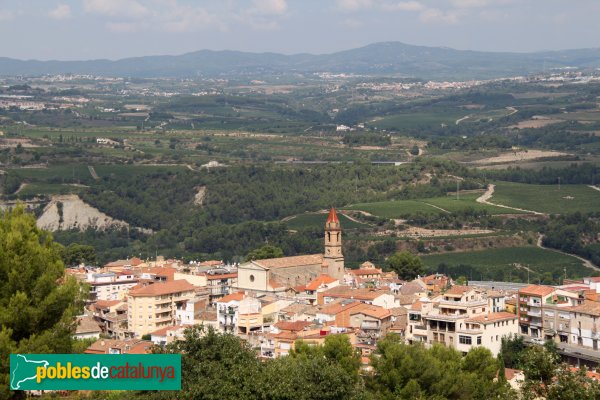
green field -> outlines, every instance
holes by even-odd
[[[355,204],[345,208],[364,211],[377,216],[387,218],[401,218],[419,212],[435,214],[442,212],[456,212],[471,208],[478,211],[485,210],[492,214],[511,214],[519,212],[508,209],[477,203],[476,199],[481,195],[471,193],[462,195],[457,199],[453,196],[447,196],[414,200],[407,200],[389,201]]]
[[[64,194],[68,194],[77,193],[83,189],[82,187],[64,184],[32,183],[34,184],[27,184],[23,189],[19,191],[18,196],[21,197],[29,197],[37,195],[47,195]]]
[[[566,213],[579,211],[583,213],[600,211],[600,192],[593,189],[585,185],[561,185],[559,190],[558,185],[538,185],[502,182],[496,183],[495,191],[490,201],[494,203],[546,213]]]
[[[295,230],[307,228],[323,228],[325,224],[328,214],[326,213],[307,213],[296,216],[291,219],[286,221],[287,228]],[[368,228],[368,225],[356,222],[349,219],[344,215],[340,213],[338,213],[342,229],[351,229]]]
[[[439,126],[443,124],[449,125],[454,124],[457,120],[469,114],[464,110],[454,110],[452,111],[420,112],[392,115],[377,119],[369,122],[369,125],[381,129],[391,129],[414,128],[425,126]]]
[[[596,271],[588,269],[576,258],[563,254],[535,247],[515,247],[466,252],[449,253],[423,256],[422,258],[427,268],[432,271],[448,272],[455,278],[461,275],[474,280],[502,280],[527,282],[527,267],[531,270],[529,274],[530,282],[537,282],[548,283],[559,282],[564,276],[564,271],[566,267],[567,277],[572,278],[595,275]],[[446,269],[438,267],[443,263],[447,265]],[[515,263],[520,264],[522,267],[514,266]]]

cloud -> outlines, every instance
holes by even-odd
[[[150,14],[150,10],[145,6],[135,0],[84,0],[84,8],[85,12],[90,13],[113,17],[126,18],[142,18],[147,16]]]
[[[286,0],[254,0],[252,9],[250,11],[252,13],[264,15],[282,15],[286,13],[288,8]]]
[[[336,4],[338,8],[344,11],[357,11],[363,9],[370,8],[373,4],[372,0],[336,0]]]
[[[71,9],[69,5],[65,4],[58,4],[57,7],[52,10],[48,12],[48,16],[51,18],[59,20],[67,19],[71,17]]]
[[[421,2],[415,1],[401,1],[397,3],[386,4],[382,7],[386,10],[393,11],[420,11],[426,8]]]
[[[222,23],[215,15],[210,13],[203,8],[190,6],[178,6],[165,16],[164,20],[160,22],[160,25],[164,31],[176,33],[187,32],[208,29],[217,29],[223,31],[227,29],[226,25]]]
[[[192,32],[211,29],[222,31],[227,30],[227,26],[215,15],[204,8],[189,4],[181,4],[176,0],[155,0],[143,3],[136,0],[84,0],[84,11],[107,17],[105,25],[108,30],[115,33],[130,33],[144,31],[158,31],[174,33]]]
[[[6,10],[1,10],[0,8],[0,21],[5,21],[10,20],[14,18],[14,13],[10,11]]]
[[[430,23],[441,23],[456,24],[459,20],[459,16],[457,12],[452,11],[444,12],[439,9],[435,8],[428,8],[421,12],[419,16],[420,21]]]
[[[490,0],[452,0],[451,2],[454,7],[459,8],[477,8],[486,6],[490,4]]]

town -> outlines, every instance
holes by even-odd
[[[430,345],[439,344],[453,348],[464,354],[476,347],[484,347],[497,357],[505,340],[521,335],[529,345],[541,345],[547,341],[554,342],[564,360],[577,367],[588,366],[592,377],[597,378],[594,367],[600,362],[598,320],[600,316],[600,277],[593,277],[566,281],[557,286],[500,282],[457,282],[447,275],[435,274],[404,282],[393,272],[385,272],[367,260],[357,269],[345,269],[342,248],[342,228],[335,209],[331,209],[324,229],[324,253],[320,254],[253,260],[235,265],[214,261],[187,263],[158,257],[152,260],[130,259],[113,261],[99,268],[83,265],[66,271],[89,286],[90,292],[84,315],[77,317],[76,339],[96,339],[84,352],[90,354],[137,354],[150,352],[154,345],[162,346],[183,339],[185,329],[197,324],[237,336],[256,350],[256,356],[263,359],[288,356],[299,339],[309,345],[322,345],[329,335],[347,335],[354,349],[360,353],[364,372],[370,371],[370,358],[379,340],[390,334],[399,335],[405,343]],[[510,377],[512,386],[519,389],[519,373],[511,370]]]

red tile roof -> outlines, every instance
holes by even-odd
[[[497,312],[493,313],[489,313],[485,315],[480,315],[470,318],[465,321],[470,322],[474,322],[486,324],[487,323],[491,323],[504,320],[509,320],[516,319],[517,315],[507,312]]]
[[[382,307],[370,305],[364,305],[365,307],[358,308],[355,310],[350,311],[350,315],[363,314],[379,319],[383,319],[391,316],[391,312],[388,310]]]
[[[326,274],[321,274],[321,275],[310,282],[306,285],[306,290],[314,291],[318,289],[323,285],[326,285],[337,281],[338,280]]]
[[[530,285],[524,288],[520,289],[519,290],[519,294],[522,294],[538,296],[546,296],[550,294],[554,291],[555,291],[555,288],[547,286],[534,285]]]
[[[448,295],[453,295],[457,296],[458,295],[462,296],[465,292],[467,292],[473,288],[470,288],[470,287],[462,285],[455,285],[448,290],[443,294]]]
[[[312,255],[306,255],[286,257],[267,259],[255,260],[251,262],[262,266],[263,268],[270,269],[292,267],[296,266],[317,265],[321,265],[323,261],[323,254],[314,254]]]
[[[313,324],[312,323],[307,321],[299,321],[291,322],[285,321],[281,321],[274,324],[274,328],[275,327],[282,331],[296,332],[304,330],[304,329],[309,326]]]
[[[129,295],[135,297],[140,296],[150,296],[163,295],[194,290],[194,286],[185,280],[174,280],[176,281],[171,281],[154,283],[149,285],[134,289],[129,290]]]
[[[339,223],[339,221],[338,217],[334,208],[332,207],[328,216],[326,223]]]
[[[359,276],[364,275],[381,275],[382,271],[381,269],[375,268],[370,268],[366,269],[360,269],[350,270],[351,274]]]
[[[93,305],[96,309],[100,309],[112,307],[122,302],[119,300],[97,300]]]
[[[225,296],[217,301],[219,303],[227,303],[231,301],[240,301],[244,299],[245,297],[245,293],[243,292],[236,292]]]

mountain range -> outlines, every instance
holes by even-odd
[[[573,67],[582,68],[600,68],[600,48],[537,52],[530,53],[492,52],[460,50],[443,47],[416,46],[397,42],[381,42],[354,49],[321,55],[305,54],[288,55],[273,53],[255,53],[236,51],[220,51],[204,50],[173,56],[150,56],[127,58],[113,61],[104,59],[81,61],[52,61],[22,60],[0,57],[0,76],[59,74],[65,73],[144,78],[169,77],[183,78],[188,77],[256,77],[280,74],[307,74],[323,72],[374,75],[390,75],[429,79],[484,79],[529,74],[557,68]]]

